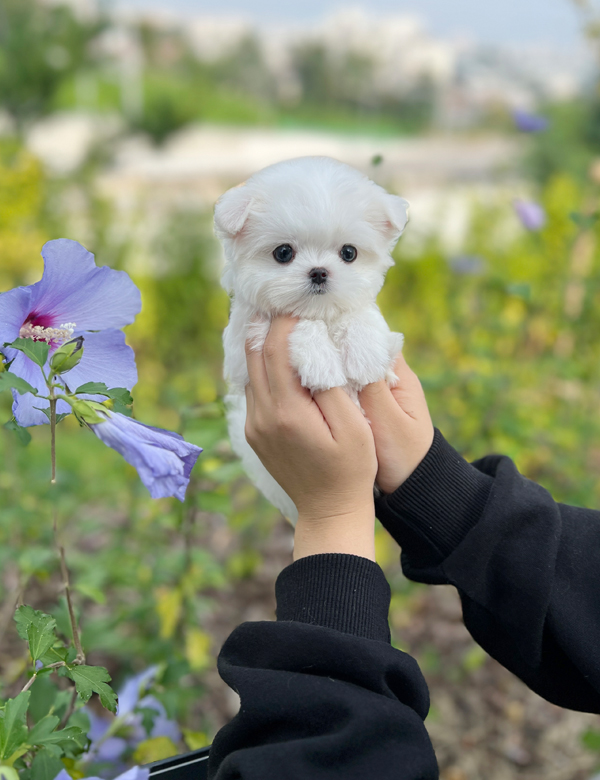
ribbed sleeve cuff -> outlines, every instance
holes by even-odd
[[[402,548],[404,554],[413,562],[437,563],[451,553],[481,517],[493,484],[493,478],[479,471],[465,460],[446,441],[440,431],[436,429],[431,447],[425,458],[409,478],[392,494],[382,496],[376,499],[376,515]]]
[[[368,559],[353,555],[328,553],[301,558],[283,570],[276,581],[277,620],[302,622],[334,629],[341,632],[371,639],[390,642],[388,615],[391,595],[390,588],[380,567]]]

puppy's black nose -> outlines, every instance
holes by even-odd
[[[326,269],[321,267],[317,267],[319,268],[314,268],[309,272],[309,276],[312,282],[315,284],[321,285],[325,283],[327,279],[328,273]]]

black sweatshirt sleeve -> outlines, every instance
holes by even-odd
[[[430,451],[411,477],[394,493],[376,499],[377,517],[401,546],[403,570],[411,580],[455,585],[461,597],[465,626],[484,649],[546,700],[568,708],[600,714],[600,512],[558,504],[545,489],[522,476],[508,457],[489,456],[470,465],[444,439],[437,429]]]
[[[216,736],[211,749],[208,769],[211,780],[265,780],[273,777],[288,780],[366,780],[438,780],[437,763],[423,722],[429,707],[428,690],[415,660],[390,646],[387,620],[390,597],[389,587],[379,566],[366,559],[350,555],[327,554],[302,558],[282,571],[276,583],[277,622],[244,623],[235,629],[224,644],[217,663],[221,676],[241,697],[240,711]]]

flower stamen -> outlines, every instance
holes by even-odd
[[[30,322],[26,322],[21,328],[19,334],[19,338],[30,338],[36,341],[44,341],[48,343],[52,342],[61,343],[70,339],[76,327],[76,323],[68,323],[62,324],[57,328],[46,327],[39,325],[34,325]]]

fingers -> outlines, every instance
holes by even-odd
[[[418,376],[409,367],[402,353],[400,353],[396,359],[394,370],[398,379],[398,383],[391,391],[392,396],[403,411],[413,419],[429,415],[426,399]]]
[[[255,408],[254,395],[250,384],[245,386],[246,405],[247,413],[247,417],[250,417],[254,415]]]
[[[288,344],[290,335],[296,324],[297,318],[287,317],[277,317],[272,320],[270,329],[264,344],[264,363],[271,393],[275,403],[284,403],[302,391],[300,381],[296,373],[292,368],[289,361],[289,351]]]
[[[338,441],[350,432],[355,431],[361,426],[367,424],[361,411],[342,388],[336,387],[325,391],[315,392],[313,397],[328,425],[333,438]]]
[[[402,352],[400,352],[396,358],[394,366],[394,372],[398,378],[398,383],[394,389],[400,388],[409,389],[420,388],[420,382],[417,376],[408,365]]]
[[[258,398],[268,398],[270,395],[269,383],[266,371],[263,352],[254,350],[251,339],[247,339],[245,344],[246,360],[249,378],[249,381],[253,399]]]
[[[376,428],[386,424],[386,420],[392,420],[394,415],[397,417],[399,413],[405,414],[386,382],[383,380],[365,386],[359,394],[360,403],[372,425]]]

